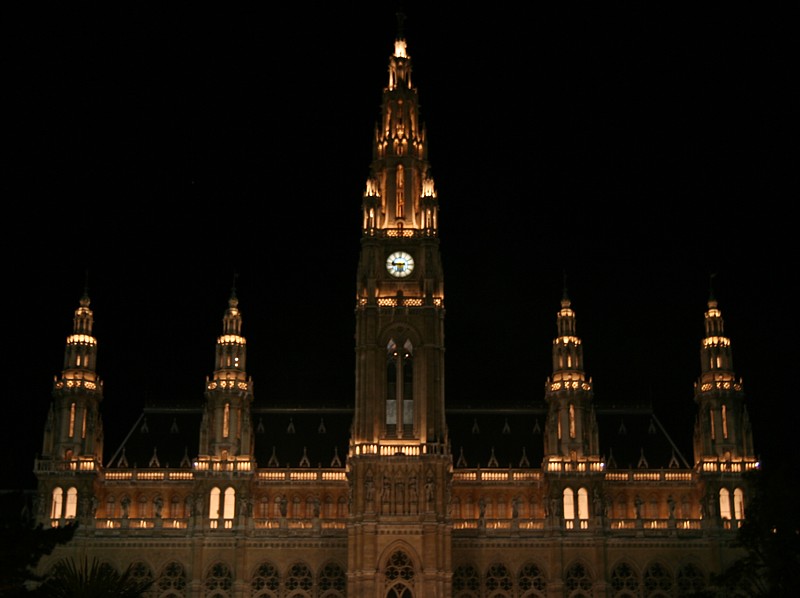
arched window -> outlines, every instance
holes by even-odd
[[[414,413],[413,390],[414,371],[413,366],[413,346],[410,340],[406,340],[401,349],[392,338],[387,345],[386,378],[387,385],[386,404],[386,424],[387,434],[392,435],[399,433],[411,434],[413,430]]]
[[[521,569],[518,576],[518,585],[520,594],[520,598],[544,598],[547,594],[547,585],[546,580],[541,569],[533,563],[526,563]]]
[[[208,515],[209,519],[214,520],[218,519],[220,514],[220,495],[221,493],[219,487],[215,487],[211,489],[210,494],[209,508]]]
[[[74,437],[74,431],[76,411],[76,403],[72,402],[70,407],[69,420],[69,428],[68,435],[70,438]]]
[[[224,495],[223,516],[224,519],[229,520],[234,518],[235,504],[235,489],[232,487],[228,487],[225,491]]]
[[[651,597],[672,596],[673,582],[672,577],[668,569],[660,563],[653,563],[647,567],[643,575],[644,597],[647,598]]]
[[[485,579],[486,596],[492,598],[511,597],[513,594],[513,579],[507,567],[501,563],[494,563],[488,567]]]
[[[564,519],[568,521],[574,520],[575,516],[574,493],[571,488],[565,488],[563,491],[563,507]]]
[[[386,418],[387,434],[392,435],[396,433],[397,413],[397,347],[395,341],[391,339],[387,346],[386,381],[387,385],[386,406]]]
[[[720,518],[729,520],[731,519],[730,498],[730,494],[727,488],[721,488],[719,492]]]
[[[233,583],[233,577],[230,568],[224,563],[219,562],[212,565],[207,572],[204,583],[205,589],[204,596],[208,598],[227,598],[232,587]]]
[[[693,564],[685,564],[679,568],[676,577],[676,583],[679,596],[686,596],[698,593],[706,588],[705,577],[701,569],[697,566]]]
[[[592,594],[593,583],[591,578],[584,565],[580,563],[574,563],[565,572],[564,586],[566,591],[564,595],[567,598],[589,598]]]
[[[345,596],[347,583],[345,571],[341,566],[335,563],[327,563],[322,568],[318,577],[318,589],[320,598],[341,598]]]
[[[588,493],[587,489],[582,487],[578,491],[578,515],[579,519],[584,520],[588,520],[589,518]]]
[[[77,513],[78,493],[77,489],[74,487],[70,487],[67,492],[64,516],[65,518],[70,519],[75,518]]]
[[[264,562],[259,565],[251,580],[251,596],[259,598],[277,598],[280,587],[280,576],[278,570],[272,563]]]
[[[60,519],[62,514],[63,504],[63,490],[59,487],[55,487],[52,492],[51,511],[50,518],[54,520]]]
[[[290,567],[285,583],[285,587],[288,597],[310,597],[314,588],[313,577],[310,569],[305,563],[296,563]]]
[[[401,550],[397,550],[389,557],[384,573],[385,598],[414,598],[413,590],[415,574],[412,562],[408,556]]]
[[[742,520],[745,518],[744,509],[744,499],[743,492],[741,488],[736,488],[734,491],[734,515],[737,520]]]
[[[157,590],[157,596],[184,596],[184,592],[187,584],[187,577],[184,567],[179,563],[175,561],[171,561],[163,567],[158,578],[154,586]]]
[[[137,583],[152,582],[154,578],[150,568],[144,561],[135,561],[130,566],[129,570],[131,579]],[[147,592],[141,595],[144,596],[151,596],[151,592]]]
[[[481,584],[480,576],[476,568],[471,565],[461,565],[454,570],[452,583],[453,591],[453,598],[477,598],[480,596]]]
[[[569,437],[573,440],[576,436],[575,410],[575,409],[573,404],[569,404]]]
[[[612,571],[610,584],[612,592],[611,596],[614,598],[632,598],[640,596],[639,585],[639,579],[637,573],[630,564],[623,562],[616,565]]]

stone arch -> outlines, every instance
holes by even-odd
[[[218,561],[214,563],[207,569],[204,580],[204,597],[209,598],[227,598],[230,594],[233,584],[233,575],[231,569],[227,564]]]
[[[632,564],[625,560],[620,560],[612,567],[610,577],[610,596],[613,598],[639,598],[641,590],[641,581],[639,572]]]
[[[131,563],[129,570],[131,579],[138,582],[154,582],[154,576],[152,569],[148,563],[143,560],[136,560]],[[155,584],[153,583],[149,589],[141,595],[145,598],[156,596]]]
[[[520,598],[545,598],[547,595],[547,580],[545,570],[536,563],[532,561],[528,561],[521,566],[517,575],[517,586]]]
[[[676,595],[680,597],[688,596],[706,589],[707,583],[707,575],[703,567],[694,562],[685,562],[679,565],[675,577]]]
[[[158,598],[182,598],[186,596],[187,584],[187,576],[185,567],[179,562],[174,560],[166,563],[161,569],[154,585],[153,595]]]
[[[405,542],[395,542],[384,550],[379,561],[382,587],[382,595],[386,598],[415,598],[416,579],[422,571],[420,564],[421,560],[415,550]]]
[[[281,575],[278,569],[271,561],[262,561],[255,569],[251,577],[250,588],[250,596],[254,598],[278,598],[280,590]]]
[[[487,567],[484,579],[485,593],[486,598],[511,598],[514,594],[514,578],[509,569],[504,563],[495,561]]]
[[[317,578],[317,589],[319,598],[343,598],[346,596],[347,584],[347,579],[345,567],[334,561],[328,561],[323,564],[318,573]]]
[[[564,594],[565,598],[589,598],[593,595],[594,577],[593,573],[588,565],[581,560],[575,560],[564,571]]]
[[[458,566],[454,571],[452,580],[453,598],[478,598],[481,594],[481,576],[479,570],[471,563],[467,563]]]
[[[642,575],[642,586],[644,598],[663,598],[672,596],[674,583],[672,573],[668,567],[663,563],[659,561],[653,561],[646,566]]]
[[[297,561],[288,567],[285,577],[284,585],[286,598],[312,598],[315,589],[314,578],[311,568],[304,561]]]

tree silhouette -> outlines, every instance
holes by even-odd
[[[46,528],[41,524],[34,524],[31,518],[24,509],[20,516],[11,516],[12,511],[4,511],[4,516],[0,522],[0,596],[9,597],[28,596],[28,585],[32,585],[41,580],[40,576],[36,575],[35,570],[41,558],[52,553],[56,546],[70,542],[77,528],[77,522],[60,527]],[[11,501],[3,500],[3,509],[9,508]]]
[[[96,559],[77,561],[71,558],[65,558],[55,564],[35,595],[48,598],[138,598],[154,584],[152,579],[143,580],[134,575],[131,564],[121,573],[108,563]]]
[[[800,511],[795,483],[799,476],[798,464],[786,462],[771,464],[745,474],[749,496],[745,520],[738,532],[736,544],[745,550],[746,554],[735,562],[719,575],[713,577],[709,589],[702,595],[715,598],[738,596],[753,598],[795,598],[800,587]]]

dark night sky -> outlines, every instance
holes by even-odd
[[[579,5],[558,9],[505,1],[467,12],[461,2],[406,2],[406,33],[440,203],[447,314],[447,398],[450,403],[503,404],[542,400],[565,271],[598,403],[652,402],[659,417],[686,436],[694,422],[693,384],[699,373],[699,349],[711,273],[747,396],[758,454],[775,460],[788,447],[795,414],[798,321],[790,294],[798,267],[790,212],[797,167],[796,37],[787,16],[768,6]],[[39,447],[53,376],[57,374],[87,270],[99,344],[107,443],[113,444],[147,401],[200,399],[235,271],[257,402],[352,404],[355,277],[359,244],[360,206],[396,25],[392,3],[296,4],[275,11],[253,2],[197,7],[192,3],[71,3],[21,8],[7,23],[6,142],[5,294],[10,300],[5,405],[10,407],[15,434],[5,435],[2,468],[26,480]]]

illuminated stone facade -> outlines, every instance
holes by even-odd
[[[605,411],[595,404],[591,378],[587,376],[572,303],[565,290],[556,318],[552,374],[545,384],[544,403],[489,411],[447,407],[444,390],[444,289],[439,240],[439,202],[427,161],[427,143],[403,35],[399,35],[389,62],[389,76],[374,141],[374,157],[362,201],[362,239],[357,274],[355,394],[353,408],[292,410],[258,405],[246,367],[246,342],[236,289],[231,294],[216,348],[215,367],[200,406],[149,406],[118,446],[104,448],[101,412],[103,385],[96,368],[97,345],[88,293],[81,300],[66,345],[64,367],[54,386],[41,457],[34,463],[38,482],[37,518],[47,525],[62,525],[75,518],[81,524],[72,542],[41,561],[43,572],[62,556],[99,557],[121,569],[134,562],[137,575],[156,579],[150,596],[457,598],[560,596],[679,596],[700,587],[737,555],[731,545],[745,512],[747,494],[740,474],[757,466],[742,388],[732,368],[731,347],[716,300],[709,300],[701,352],[702,369],[695,391],[697,410],[693,463],[687,463],[650,411]],[[619,435],[632,430],[644,420],[647,445],[628,467],[602,425],[607,420]]]

